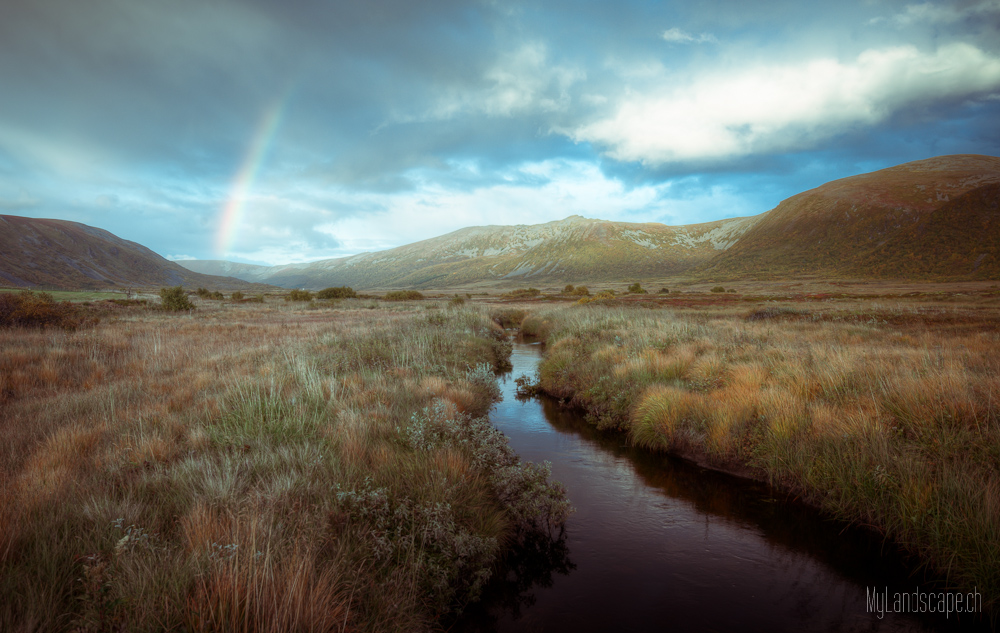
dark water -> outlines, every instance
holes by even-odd
[[[893,548],[867,532],[823,519],[818,513],[759,484],[707,470],[683,461],[628,448],[620,434],[599,433],[579,416],[546,399],[519,402],[515,398],[513,377],[533,373],[540,358],[540,345],[518,343],[512,357],[513,371],[503,379],[504,399],[490,417],[525,461],[551,461],[554,478],[564,483],[576,511],[569,520],[563,540],[526,543],[478,604],[468,607],[463,617],[450,627],[452,631],[828,631],[922,631],[985,630],[983,622],[937,616],[868,613],[865,589],[896,593],[930,588],[922,578],[910,575]]]

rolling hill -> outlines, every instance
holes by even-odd
[[[249,290],[259,286],[233,277],[209,276],[193,272],[167,260],[141,245],[118,237],[107,231],[75,222],[49,219],[36,219],[0,214],[0,285],[30,288],[37,287],[75,289],[100,289],[112,287],[202,286],[217,290]]]
[[[760,217],[729,219],[703,224],[674,227],[661,224],[612,222],[572,216],[563,220],[537,225],[472,227],[390,250],[304,264],[264,267],[208,260],[179,262],[188,269],[208,274],[226,274],[249,280],[289,287],[319,288],[346,285],[359,289],[401,287],[425,288],[486,283],[550,283],[616,281],[683,274],[734,244]]]
[[[1000,158],[975,155],[954,155],[927,159],[834,181],[787,199],[767,213],[730,248],[693,271],[696,276],[719,279],[750,278],[785,278],[806,276],[880,278],[931,277],[958,278],[997,276],[995,244],[1000,242],[1000,229],[995,210],[996,183],[1000,183]],[[992,195],[994,212],[989,210]]]

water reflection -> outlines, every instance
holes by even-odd
[[[660,631],[668,629],[684,631],[875,631],[968,630],[969,622],[903,615],[886,614],[882,619],[867,611],[866,588],[912,592],[922,580],[908,577],[901,559],[870,534],[824,519],[811,509],[770,491],[766,486],[700,468],[684,461],[629,448],[619,434],[601,433],[551,399],[517,401],[512,377],[533,373],[539,358],[538,346],[518,344],[512,359],[514,369],[503,384],[504,400],[490,416],[525,461],[551,461],[554,477],[564,483],[575,509],[562,539],[533,541],[511,556],[478,605],[471,606],[450,629],[456,631]]]

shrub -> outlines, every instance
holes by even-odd
[[[596,303],[600,305],[608,305],[614,301],[615,294],[613,290],[605,290],[593,296],[585,296],[578,300],[576,304],[585,305],[591,303]]]
[[[513,308],[490,308],[490,318],[499,325],[504,328],[519,327],[528,313],[524,310]]]
[[[647,294],[647,290],[643,289],[639,282],[637,282],[629,286],[628,292],[634,294]]]
[[[571,284],[567,284],[564,288],[562,292],[564,293],[562,294],[573,294],[575,290],[574,286]]]
[[[169,311],[175,311],[192,310],[195,306],[192,304],[182,286],[175,286],[177,287],[161,288],[159,292],[160,295],[162,308]]]
[[[669,294],[670,290],[668,288],[664,287],[658,291],[658,294]]]
[[[69,329],[73,329],[82,323],[77,310],[70,302],[56,302],[51,295],[44,293],[36,293],[27,290],[17,293],[0,293],[0,327],[38,327],[53,326]]]
[[[513,290],[506,294],[506,296],[515,297],[532,297],[537,296],[541,294],[539,289],[533,288],[527,288],[525,289],[517,289]]]
[[[316,298],[324,300],[329,300],[347,298],[357,298],[357,293],[352,288],[344,286],[345,287],[330,287],[317,292]]]
[[[458,306],[464,305],[466,300],[462,296],[455,295],[450,301],[451,305]]]
[[[232,293],[231,298],[233,301],[241,301],[245,298],[244,297],[243,293],[239,291],[236,291]]]
[[[247,300],[248,301],[254,303],[265,303],[265,299],[263,294],[259,294]]]
[[[401,290],[399,291],[390,291],[384,295],[383,299],[387,301],[420,300],[426,298],[420,292],[413,290]]]
[[[313,297],[312,296],[311,292],[304,290],[294,289],[289,292],[289,294],[285,296],[285,301],[311,301]]]
[[[587,287],[582,285],[576,287],[572,294],[576,296],[589,296],[590,293]]]
[[[205,299],[218,300],[224,300],[224,295],[219,291],[209,291],[208,289],[200,287],[196,289],[195,294],[201,298]]]
[[[711,288],[711,292],[716,293],[721,293],[725,292],[725,288],[722,286],[718,286]]]

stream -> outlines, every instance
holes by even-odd
[[[826,519],[816,510],[758,483],[698,467],[686,461],[629,447],[623,434],[598,432],[578,414],[547,398],[516,400],[514,377],[534,374],[541,357],[542,345],[517,342],[512,357],[513,370],[502,378],[503,399],[489,415],[524,461],[552,463],[552,478],[563,483],[574,508],[561,541],[543,539],[520,546],[484,593],[484,597],[448,626],[450,631],[570,631],[578,633],[593,631],[944,631],[986,629],[984,624],[935,615],[868,612],[866,590],[905,592],[916,591],[921,577],[910,575],[894,547],[869,532]]]

